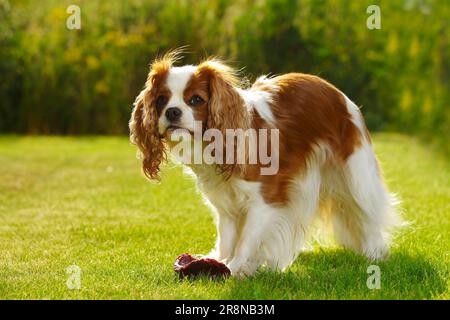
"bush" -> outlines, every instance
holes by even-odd
[[[316,74],[332,82],[362,107],[369,127],[373,130],[383,129],[422,133],[449,138],[450,110],[448,104],[450,92],[450,55],[449,26],[450,6],[447,1],[408,0],[404,1],[383,1],[378,3],[381,9],[381,30],[370,30],[366,27],[367,7],[375,1],[315,0],[291,0],[241,1],[221,0],[207,1],[157,0],[105,1],[97,0],[68,2],[51,0],[36,1],[18,0],[12,2],[0,0],[0,107],[0,132],[60,134],[125,134],[132,103],[144,83],[149,63],[157,54],[187,44],[192,54],[185,57],[183,63],[194,63],[207,54],[218,55],[231,60],[237,68],[246,66],[242,73],[252,79],[263,73],[275,74],[296,71]],[[81,9],[81,30],[66,29],[67,5],[77,3]]]

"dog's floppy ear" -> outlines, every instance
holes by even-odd
[[[151,65],[149,74],[144,88],[137,97],[134,103],[134,107],[129,124],[130,134],[130,142],[138,146],[144,174],[150,179],[154,179],[159,180],[159,173],[161,163],[166,160],[166,146],[161,136],[158,131],[158,113],[154,103],[155,98],[160,84],[166,77],[173,63],[180,58],[181,50],[174,50],[169,52],[162,57],[155,60]]]
[[[159,134],[157,126],[158,118],[157,111],[153,104],[154,100],[154,88],[153,83],[154,79],[154,75],[150,73],[145,87],[137,97],[134,103],[134,107],[129,124],[130,134],[130,141],[134,144],[138,146],[144,174],[150,179],[154,179],[159,180],[159,175],[160,165],[166,158],[166,151],[164,143]]]
[[[247,110],[243,106],[244,102],[242,98],[239,94],[236,88],[240,85],[235,70],[216,59],[211,59],[205,61],[198,66],[198,72],[208,75],[210,99],[209,99],[208,128],[215,128],[220,130],[241,128],[246,129],[248,127],[246,114]]]
[[[237,89],[239,86],[239,81],[234,70],[217,59],[210,59],[205,61],[198,66],[198,72],[208,75],[209,101],[207,127],[218,129],[222,134],[224,145],[224,149],[226,145],[226,129],[241,129],[245,130],[249,128],[249,123],[250,119],[243,100]],[[237,167],[236,163],[231,165],[225,163],[219,166],[220,171],[230,174]],[[236,153],[238,152],[235,147],[233,158],[236,159]],[[225,155],[225,150],[224,151],[225,158],[231,155]]]

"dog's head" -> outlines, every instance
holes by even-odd
[[[173,65],[179,56],[176,52],[170,52],[163,57],[154,61],[151,65],[150,71],[145,86],[136,99],[129,126],[131,143],[138,145],[143,161],[143,172],[149,179],[157,179],[161,163],[166,159],[166,142],[170,140],[170,134],[176,129],[181,129],[193,134],[197,130],[205,130],[209,128],[217,128],[224,134],[226,129],[232,129],[245,128],[247,120],[245,114],[246,110],[243,106],[243,101],[237,90],[238,80],[233,69],[216,59],[209,59],[196,66],[192,65],[177,67]],[[194,125],[197,122],[203,124],[199,127]]]

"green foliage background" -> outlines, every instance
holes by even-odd
[[[230,61],[251,80],[260,74],[296,71],[316,74],[334,83],[362,108],[370,129],[419,132],[427,136],[440,137],[445,143],[450,135],[450,38],[450,2],[446,0],[347,1],[343,0],[271,0],[261,1],[239,0],[187,1],[179,0],[81,1],[30,0],[0,1],[0,132],[59,134],[122,134],[127,132],[127,125],[132,103],[144,83],[150,61],[158,54],[172,48],[188,44],[191,52],[182,63],[195,63],[207,54],[218,55]],[[67,6],[75,3],[81,7],[81,30],[66,29]],[[381,30],[370,30],[366,27],[367,7],[375,3],[381,7]]]

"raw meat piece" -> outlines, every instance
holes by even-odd
[[[186,277],[195,276],[202,274],[208,275],[212,277],[216,277],[221,276],[226,277],[232,274],[226,265],[214,259],[208,258],[203,258],[199,259],[187,253],[185,253],[178,256],[174,264],[174,268],[175,272],[179,274],[180,278]]]

